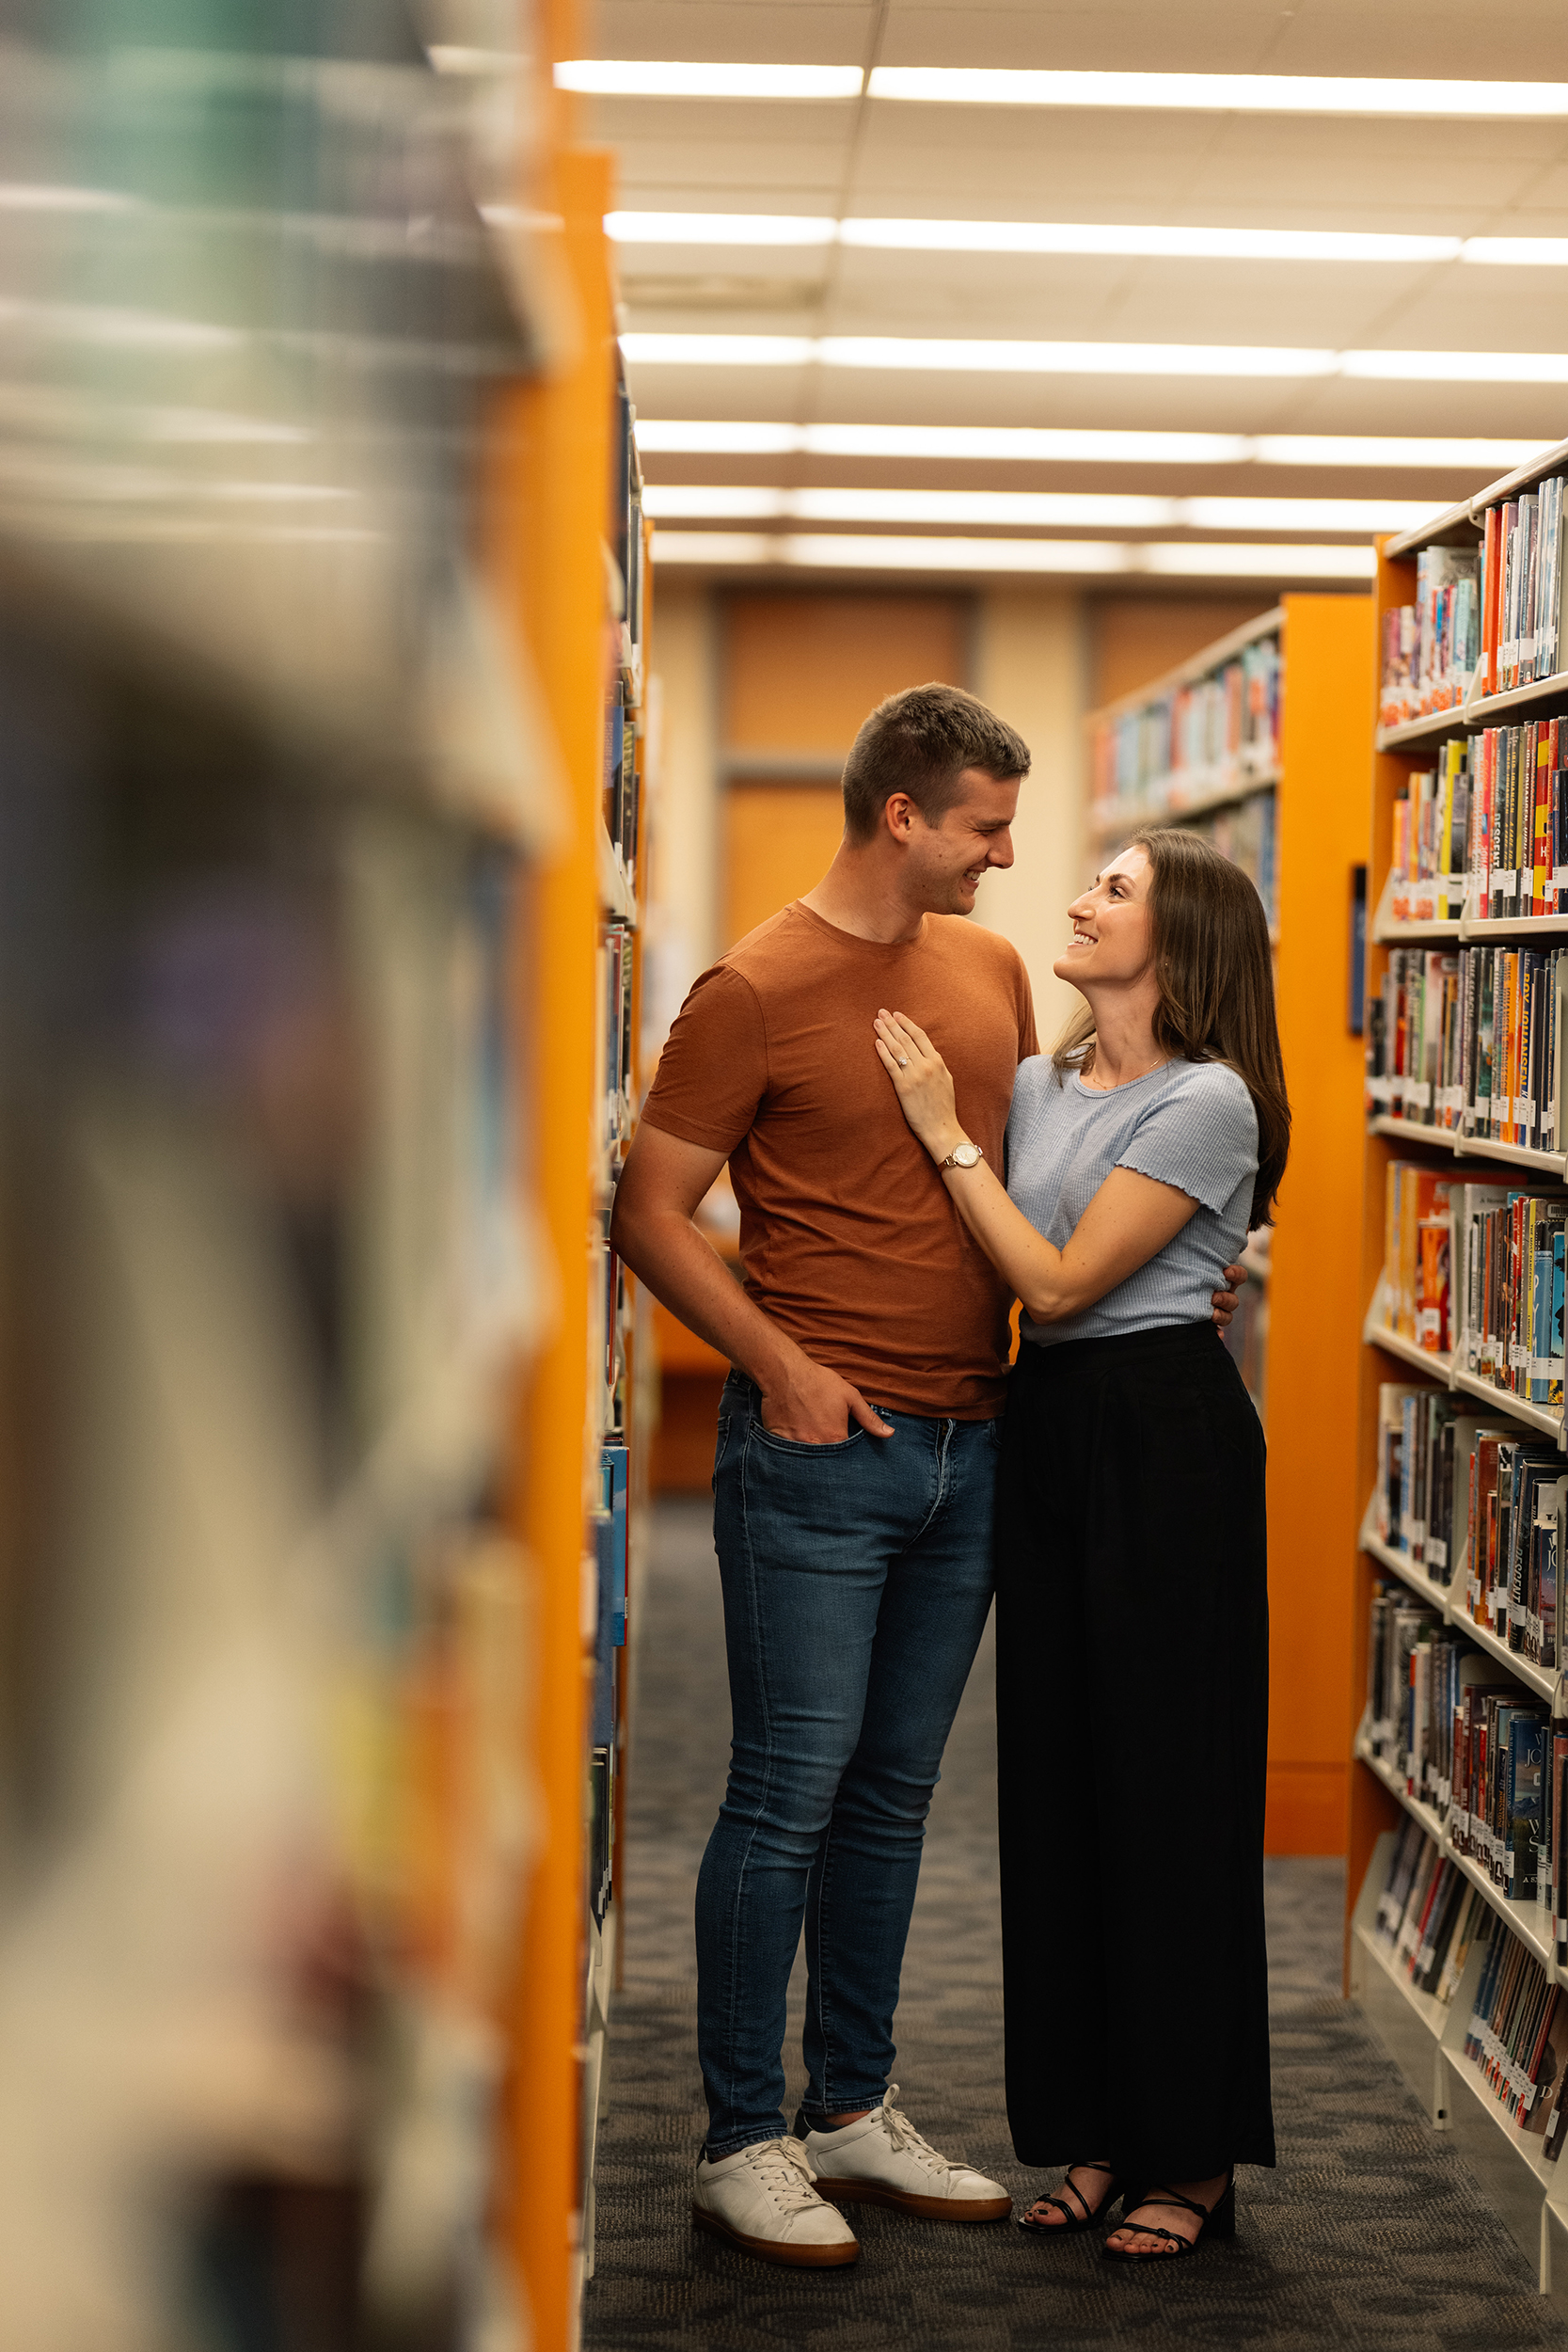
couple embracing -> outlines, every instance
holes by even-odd
[[[1006,2106],[1019,2160],[1067,2174],[1019,2218],[1042,2240],[1121,2222],[1103,2243],[1116,2259],[1176,2259],[1233,2226],[1235,2165],[1274,2163],[1261,1897],[1267,1661],[1263,1437],[1215,1324],[1228,1321],[1246,1229],[1266,1220],[1290,1140],[1265,917],[1252,882],[1195,835],[1161,830],[1130,841],[1070,908],[1071,936],[1054,968],[1085,1000],[1053,1055],[1038,1053],[1026,973],[1005,940],[966,921],[986,868],[1012,864],[1009,828],[1031,756],[1017,734],[970,695],[936,684],[892,696],[863,724],[844,771],[845,839],[824,880],[732,949],[695,984],[669,1038],[619,1189],[615,1241],[647,1287],[733,1363],[721,1404],[713,1486],[734,1724],[729,1785],[697,1882],[698,2037],[710,2122],[692,2193],[695,2222],[767,2261],[826,2267],[859,2255],[843,2206],[879,2201],[942,2223],[1004,2219],[1012,2208],[1003,2186],[933,2148],[895,2105],[893,2023],[931,1789],[995,1591]],[[790,2130],[782,2112],[786,1987],[803,1928],[807,1943],[806,2096]],[[726,1159],[741,1212],[742,1289],[692,1221]],[[1008,1373],[1008,1312],[1018,1299],[1022,1344]]]

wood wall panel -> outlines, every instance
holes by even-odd
[[[731,785],[722,798],[723,842],[721,850],[721,953],[784,906],[811,889],[826,872],[839,845],[843,830],[843,803],[838,786],[766,782]]]
[[[801,593],[736,596],[728,601],[721,654],[721,739],[726,753],[790,753],[817,756],[845,754],[870,710],[890,693],[934,679],[968,685],[971,600],[953,596]]]

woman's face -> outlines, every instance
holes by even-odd
[[[1135,844],[1121,851],[1089,889],[1072,902],[1068,912],[1072,925],[1072,941],[1053,965],[1055,975],[1084,989],[1098,984],[1134,984],[1148,971],[1150,961],[1150,931],[1148,898],[1151,876],[1147,851]]]

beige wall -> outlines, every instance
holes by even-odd
[[[1004,588],[982,597],[976,633],[974,691],[1024,737],[1033,754],[1033,770],[1022,791],[1014,832],[1015,864],[1008,872],[989,874],[980,887],[977,918],[1013,942],[1029,968],[1041,1042],[1047,1044],[1081,999],[1050,969],[1069,932],[1065,909],[1084,882],[1084,720],[1086,671],[1083,605],[1073,594]]]
[[[650,862],[643,1011],[644,1050],[657,1050],[689,985],[716,954],[721,836],[718,771],[718,688],[714,597],[707,585],[660,573],[652,614],[653,673],[658,682],[657,736],[649,815]]]

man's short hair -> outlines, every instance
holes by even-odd
[[[960,797],[959,778],[966,770],[976,770],[1000,781],[1026,775],[1032,763],[1029,749],[1018,733],[970,693],[938,681],[892,694],[875,708],[861,727],[842,774],[847,832],[851,839],[865,841],[875,834],[888,798],[902,791],[914,803],[927,824],[934,827]]]

